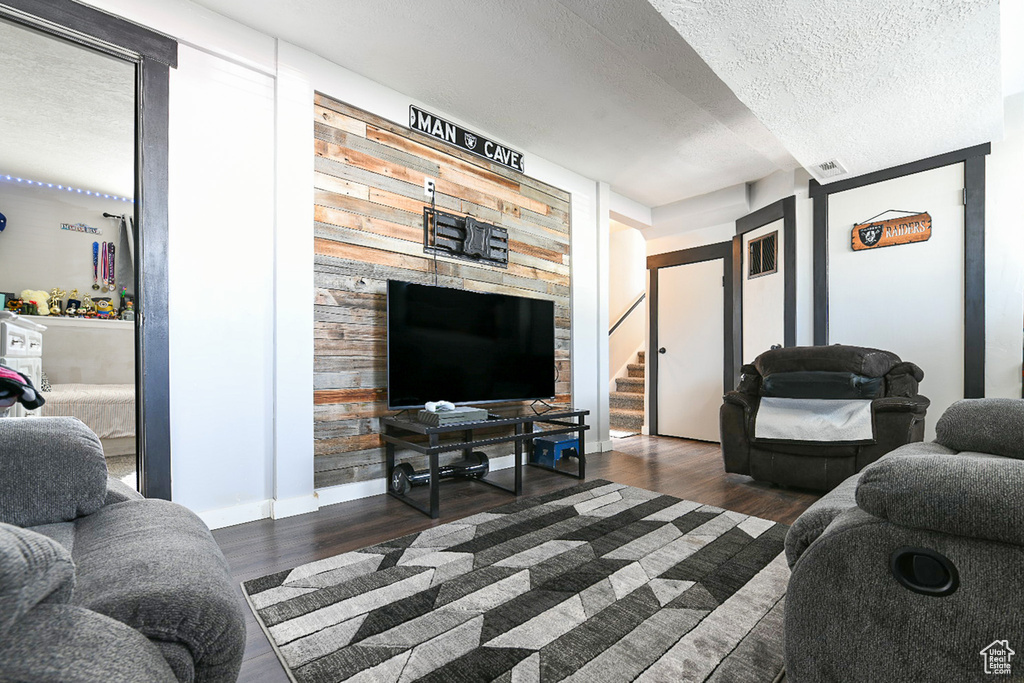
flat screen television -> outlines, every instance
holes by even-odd
[[[392,409],[421,407],[428,401],[444,400],[459,404],[544,399],[551,399],[555,395],[554,304],[550,301],[490,293],[482,293],[389,280],[387,295],[387,366],[388,406]]]

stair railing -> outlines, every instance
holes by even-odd
[[[617,321],[609,330],[609,338],[615,331],[628,317],[646,298],[646,293],[641,293],[640,295],[629,308]]]

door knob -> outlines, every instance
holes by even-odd
[[[666,352],[666,348],[664,347],[662,347],[658,349],[659,354],[665,354]]]

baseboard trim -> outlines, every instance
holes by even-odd
[[[271,501],[270,517],[274,519],[281,519],[308,513],[318,510],[320,506],[320,500],[315,492],[311,494],[284,499],[275,499]]]
[[[197,513],[201,520],[212,530],[232,526],[270,517],[271,513],[273,500],[265,500]]]
[[[271,499],[198,513],[199,518],[211,529],[218,529],[267,518],[280,519],[316,511],[321,507],[378,495],[386,494],[386,478],[379,478],[362,482],[356,482],[317,489],[310,495],[278,500]],[[490,470],[511,469],[514,465],[514,455],[490,457]],[[611,441],[587,443],[586,453],[605,452],[612,450]]]
[[[316,493],[321,507],[384,494],[386,493],[386,478],[379,478],[362,482],[357,482],[316,489]],[[514,455],[503,456],[491,457],[489,461],[490,470],[499,470],[514,467]]]
[[[595,442],[590,442],[585,445],[585,453],[588,454],[608,452],[614,449],[611,440]]]

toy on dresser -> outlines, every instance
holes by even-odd
[[[108,319],[112,319],[116,317],[116,314],[110,298],[99,298],[95,300],[96,308],[96,316],[99,318]]]
[[[32,290],[26,289],[21,292],[21,297],[24,302],[23,313],[27,315],[35,315],[46,316],[50,314],[48,303],[50,296],[46,291],[40,290]]]
[[[78,289],[73,289],[68,299],[64,315],[68,317],[78,317],[82,303],[79,299]]]

